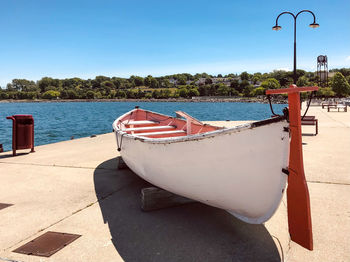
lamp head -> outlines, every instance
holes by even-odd
[[[281,30],[281,26],[276,25],[272,27],[272,30],[279,31],[277,30]]]
[[[309,26],[312,28],[318,28],[319,26],[319,24],[314,22],[315,23],[310,24]]]

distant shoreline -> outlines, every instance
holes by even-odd
[[[158,99],[59,99],[55,100],[41,99],[30,100],[26,99],[22,100],[16,100],[10,99],[4,100],[0,100],[0,103],[41,103],[46,102],[50,103],[73,102],[186,102],[190,103],[203,102],[230,102],[253,103],[268,103],[268,100],[265,98],[258,98],[242,97],[222,98],[218,97],[202,98],[198,97],[191,99],[178,98]],[[283,104],[288,103],[287,99],[279,98],[272,99],[272,103],[279,104]]]

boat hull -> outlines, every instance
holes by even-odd
[[[279,205],[285,188],[287,175],[281,171],[288,166],[289,138],[289,133],[285,131],[288,124],[285,120],[260,126],[248,125],[237,128],[226,129],[205,134],[201,136],[188,136],[183,139],[136,139],[132,136],[126,134],[122,139],[121,156],[130,169],[143,179],[159,187],[169,191],[227,211],[243,221],[254,224],[263,223],[271,217]],[[120,142],[121,136],[116,129],[116,135]]]

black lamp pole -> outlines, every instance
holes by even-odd
[[[296,22],[298,15],[304,12],[308,12],[311,13],[314,19],[313,23],[309,25],[310,27],[315,28],[319,27],[319,25],[320,24],[316,23],[316,19],[314,13],[308,10],[303,10],[294,15],[293,13],[289,12],[284,12],[280,13],[276,19],[276,25],[272,27],[272,29],[277,31],[281,29],[282,27],[278,25],[278,20],[281,15],[286,14],[291,14],[294,19],[294,60],[293,79],[295,85],[297,81],[296,66]]]

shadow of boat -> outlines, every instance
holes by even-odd
[[[94,181],[96,193],[104,220],[108,224],[114,246],[124,261],[158,261],[162,262],[183,261],[281,261],[278,250],[270,234],[263,225],[253,225],[242,222],[225,211],[199,203],[194,203],[176,207],[149,212],[143,212],[140,208],[140,193],[141,189],[150,185],[128,169],[118,171],[116,157],[100,164],[94,171]]]

